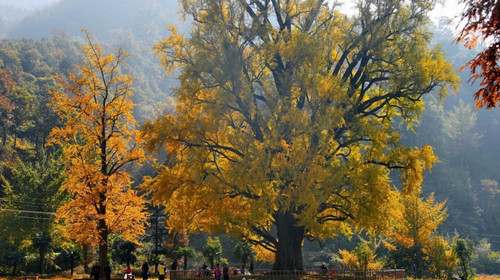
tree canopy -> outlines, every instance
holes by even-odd
[[[446,95],[448,87],[456,87],[458,78],[439,50],[427,48],[429,34],[424,28],[426,14],[433,6],[433,1],[360,1],[356,18],[348,18],[323,1],[187,1],[181,1],[184,13],[194,18],[194,28],[189,37],[178,34],[172,26],[170,37],[154,47],[168,72],[180,67],[180,87],[175,90],[178,102],[176,115],[168,115],[145,125],[149,149],[164,147],[171,156],[171,165],[162,166],[159,175],[149,183],[156,199],[166,203],[170,226],[211,231],[219,229],[235,234],[276,253],[274,269],[302,269],[301,243],[304,237],[331,236],[338,232],[348,233],[353,227],[381,233],[390,229],[395,209],[389,206],[399,193],[389,181],[391,168],[402,169],[403,178],[409,188],[421,178],[423,169],[430,167],[435,160],[431,147],[407,148],[399,144],[399,133],[394,127],[394,122],[402,120],[412,126],[422,111],[422,96],[440,87],[439,96]],[[273,225],[278,236],[273,236]]]
[[[364,229],[372,233],[387,234],[398,215],[391,203],[398,200],[399,192],[390,179],[391,169],[401,170],[404,188],[411,188],[421,182],[423,169],[431,167],[435,159],[431,147],[407,148],[400,143],[400,133],[394,124],[403,121],[411,127],[418,120],[423,108],[422,96],[438,89],[439,96],[445,96],[449,87],[456,90],[458,79],[438,48],[430,49],[428,45],[430,34],[425,30],[426,14],[433,6],[433,1],[360,1],[357,6],[358,14],[352,18],[344,15],[324,1],[230,1],[195,1],[183,0],[183,13],[193,18],[194,29],[188,37],[178,33],[174,27],[170,27],[171,35],[154,47],[167,72],[179,68],[180,87],[175,91],[178,101],[176,115],[167,115],[144,125],[149,150],[164,147],[170,157],[169,163],[161,167],[158,175],[145,184],[154,191],[153,198],[164,203],[169,214],[169,226],[206,231],[223,230],[276,253],[274,269],[302,269],[302,242],[304,238],[324,237]]]
[[[144,234],[147,221],[144,198],[131,188],[131,176],[123,167],[132,162],[142,162],[145,158],[141,144],[142,139],[140,133],[135,128],[136,124],[132,114],[133,103],[130,101],[132,77],[120,73],[120,66],[127,55],[121,48],[114,54],[106,54],[98,43],[93,42],[91,33],[86,31],[88,45],[83,47],[84,61],[76,66],[77,73],[70,72],[68,80],[62,76],[56,75],[60,89],[50,92],[53,96],[51,104],[64,122],[63,126],[54,128],[51,133],[52,138],[50,143],[62,145],[63,160],[67,168],[66,179],[62,185],[62,189],[68,192],[72,199],[57,210],[58,219],[63,220],[67,236],[81,244],[99,244],[99,263],[102,268],[107,260],[108,234],[119,233],[123,239],[135,242]]]

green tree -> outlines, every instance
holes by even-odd
[[[73,244],[69,244],[63,247],[55,258],[54,263],[64,271],[70,270],[70,275],[73,276],[74,271],[75,267],[79,266],[82,260],[82,249],[77,246]]]
[[[465,280],[472,279],[474,272],[471,266],[473,260],[474,248],[474,244],[472,240],[468,239],[457,238],[454,243],[454,251],[459,261],[458,263],[459,267],[459,275],[461,279]]]
[[[482,238],[479,242],[475,247],[474,253],[475,257],[473,261],[473,266],[478,273],[493,274],[498,274],[500,271],[500,252],[496,252],[491,249],[491,243],[486,238]]]
[[[68,38],[62,38],[57,36],[37,41],[25,39],[21,40],[0,40],[0,71],[3,75],[0,79],[0,126],[2,138],[2,146],[14,149],[22,160],[34,160],[44,152],[46,141],[52,128],[59,124],[59,118],[52,108],[48,106],[49,98],[49,91],[55,89],[55,81],[52,76],[54,72],[61,71],[65,73],[72,67],[63,67],[62,62],[67,61],[71,65],[81,59],[81,55],[77,53],[77,42]]]
[[[131,264],[135,264],[137,260],[136,252],[138,248],[137,244],[133,242],[120,239],[118,239],[113,243],[112,250],[112,257],[116,262],[122,264],[126,264],[128,268]]]
[[[211,269],[214,269],[215,265],[215,262],[219,262],[221,260],[222,256],[222,246],[218,237],[213,238],[209,237],[208,237],[205,245],[202,252],[204,258],[210,263]]]
[[[465,105],[463,101],[460,99],[458,106],[454,106],[452,111],[446,111],[443,121],[443,132],[445,139],[445,141],[448,145],[448,153],[452,153],[450,156],[452,160],[457,160],[464,171],[469,172],[467,167],[468,161],[471,158],[476,154],[480,144],[481,135],[476,132],[477,112],[474,112],[473,107],[469,104]]]
[[[1,163],[0,168],[3,172],[0,176],[0,184],[2,196],[0,196],[0,207],[4,211],[0,211],[0,250],[5,252],[3,263],[11,266],[14,273],[23,262],[22,257],[29,252],[30,246],[22,246],[22,244],[32,244],[31,248],[38,252],[40,274],[43,274],[43,262],[48,249],[54,246],[51,235],[57,235],[54,219],[54,215],[57,208],[66,198],[66,193],[58,191],[64,179],[64,167],[60,161],[60,157],[56,155],[44,155],[34,163],[24,162],[19,159]]]
[[[18,270],[21,266],[25,264],[26,260],[26,252],[20,249],[17,244],[13,244],[3,239],[0,242],[0,262],[4,265],[11,268],[11,272],[12,276],[17,275]],[[3,232],[4,236],[7,236],[7,233]],[[0,216],[1,218],[1,213]]]
[[[195,256],[195,251],[193,248],[189,247],[181,247],[177,249],[175,253],[177,257],[177,258],[181,259],[182,257],[184,265],[184,270],[187,270],[188,263],[188,259],[194,258]]]
[[[169,165],[161,166],[159,175],[146,182],[145,187],[155,191],[152,198],[165,204],[169,214],[169,226],[183,230],[226,231],[275,253],[274,270],[302,270],[302,241],[307,236],[322,238],[363,228],[371,233],[388,233],[399,210],[391,205],[398,199],[399,193],[389,179],[392,169],[403,169],[403,180],[416,180],[435,160],[431,148],[407,148],[400,143],[400,133],[394,126],[402,121],[411,127],[419,118],[423,109],[422,96],[435,91],[443,98],[449,87],[457,87],[458,78],[440,50],[428,48],[430,35],[424,28],[427,13],[433,6],[434,1],[359,1],[357,15],[351,18],[330,7],[325,0],[303,1],[182,0],[183,13],[194,19],[192,33],[185,37],[171,27],[171,36],[154,47],[167,72],[179,68],[180,86],[175,91],[178,102],[175,113],[145,124],[144,130],[150,151],[165,148],[170,157]]]
[[[161,260],[161,256],[168,254],[167,250],[164,245],[166,241],[168,234],[168,229],[166,228],[164,208],[160,206],[152,206],[149,210],[151,214],[148,218],[148,221],[150,225],[146,230],[146,234],[144,238],[147,243],[146,251],[148,255],[148,262],[155,265],[155,272],[157,272],[157,267]]]
[[[49,233],[44,231],[42,231],[35,233],[32,240],[32,244],[33,248],[37,250],[39,255],[39,268],[40,276],[43,276],[45,263],[44,263],[46,255],[48,254],[51,249],[52,243],[52,239]]]
[[[15,82],[12,71],[6,67],[0,57],[0,118],[2,126],[1,127],[2,131],[1,135],[2,139],[2,146],[6,146],[7,134],[7,130],[10,125],[12,125],[12,120],[13,116],[12,111],[14,109],[14,105],[12,101],[12,92],[15,85]]]
[[[233,255],[242,265],[246,267],[247,263],[248,263],[253,259],[256,254],[251,245],[252,244],[240,242],[238,243],[237,243],[233,249]]]

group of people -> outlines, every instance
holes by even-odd
[[[221,280],[221,275],[224,280],[229,280],[229,268],[226,263],[223,265],[221,270],[220,264],[217,263],[213,274],[214,274],[216,280]],[[101,272],[101,268],[97,263],[91,268],[90,278],[94,280],[98,280]],[[165,280],[165,276],[167,272],[167,268],[163,262],[158,263],[158,280]],[[143,280],[148,280],[149,274],[149,267],[148,262],[144,262],[141,268],[141,274]],[[212,273],[205,261],[200,272],[199,276],[210,276]],[[103,269],[106,280],[111,280],[111,274],[112,270],[108,262]],[[134,280],[134,275],[129,265],[125,271],[124,280]],[[171,270],[176,270],[179,266],[179,262],[176,260],[174,260],[171,266]],[[241,274],[247,274],[243,265],[241,269]],[[254,272],[253,271],[253,262],[251,262],[250,267],[250,273]]]
[[[96,264],[92,267],[91,271],[90,276],[91,279],[98,280],[101,270],[99,265],[97,264]],[[108,262],[107,262],[104,267],[103,270],[106,280],[110,280],[111,278],[111,268]]]
[[[98,280],[101,272],[100,266],[96,263],[92,268],[90,274],[90,278],[94,280]],[[148,280],[149,274],[149,266],[147,262],[144,262],[141,269],[142,280]],[[165,278],[166,268],[164,264],[160,263],[158,266],[159,280],[164,280]],[[111,274],[112,270],[108,262],[107,262],[103,270],[106,280],[111,280]],[[125,271],[124,279],[129,280],[134,280],[134,275],[129,265]]]
[[[224,263],[222,270],[223,279],[225,280],[229,280],[229,269],[227,265],[225,264]],[[221,270],[219,265],[217,262],[215,270],[215,278],[216,280],[220,280],[221,274]]]
[[[216,280],[221,280],[221,274],[224,280],[230,279],[229,278],[229,274],[230,274],[228,265],[224,263],[221,270],[220,264],[217,263],[215,268],[213,272],[211,270],[204,261],[203,264],[198,274],[198,276],[202,276],[206,277],[211,275],[212,274],[213,274]],[[253,260],[250,264],[250,269],[247,271],[243,265],[242,266],[240,270],[240,273],[245,275],[254,273],[253,272]],[[239,272],[236,270],[234,270],[234,274],[236,274]]]

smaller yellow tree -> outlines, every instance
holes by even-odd
[[[376,255],[374,246],[374,243],[362,240],[364,241],[358,243],[354,250],[350,251],[344,250],[338,250],[341,257],[340,261],[350,269],[362,270],[365,276],[368,270],[374,270],[382,268],[383,264],[376,260]]]
[[[130,76],[120,74],[120,66],[128,55],[121,49],[114,54],[105,54],[100,45],[92,41],[93,36],[84,29],[88,43],[83,49],[84,61],[76,66],[77,73],[69,73],[68,80],[59,75],[55,75],[61,90],[50,92],[53,96],[51,104],[64,122],[64,126],[51,130],[51,144],[58,144],[62,146],[67,178],[61,187],[71,195],[71,199],[56,211],[58,219],[63,222],[66,235],[80,244],[99,244],[99,263],[102,268],[106,262],[108,245],[108,234],[119,233],[123,239],[136,242],[138,237],[144,234],[144,227],[147,223],[144,198],[131,188],[132,183],[130,174],[124,171],[124,167],[131,162],[141,163],[145,158],[142,148],[142,137],[135,128],[136,122],[132,114],[133,106],[130,97],[132,90],[132,80]]]
[[[397,223],[394,231],[389,237],[390,242],[386,243],[387,247],[393,251],[393,258],[397,266],[406,268],[409,273],[421,279],[424,272],[424,262],[429,261],[429,256],[426,254],[432,250],[432,240],[438,227],[447,218],[445,202],[436,203],[433,192],[425,201],[421,196],[421,185],[423,181],[422,173],[422,169],[427,167],[420,164],[414,164],[413,168],[403,171],[402,174],[404,184],[400,199],[401,217]]]
[[[434,194],[431,194],[425,201],[416,193],[403,195],[403,203],[404,207],[403,214],[403,218],[396,231],[392,234],[391,239],[402,246],[409,248],[419,244],[423,247],[427,247],[431,241],[433,235],[437,228],[447,217],[445,207],[444,209],[445,202],[435,203],[434,198]]]
[[[429,262],[429,266],[428,270],[432,275],[433,278],[441,279],[445,278],[450,279],[454,269],[458,263],[458,259],[454,253],[451,245],[447,242],[443,236],[436,235],[432,237],[430,241],[424,250]]]

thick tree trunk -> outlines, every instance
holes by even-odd
[[[275,262],[273,266],[273,270],[296,270],[303,271],[302,253],[302,243],[304,236],[304,228],[297,225],[297,221],[291,212],[277,213],[275,217],[277,229],[278,242],[277,251],[275,257]]]
[[[106,222],[104,219],[99,219],[99,222],[98,227],[100,236],[99,251],[99,255],[100,277],[104,277],[104,269],[103,269],[107,261],[108,247],[108,232]]]
[[[85,243],[82,247],[83,251],[84,270],[86,274],[87,273],[91,270],[89,270],[89,265],[91,261],[90,256],[91,258],[90,249],[91,249],[90,245],[86,244]]]
[[[70,257],[70,262],[71,266],[70,275],[73,276],[74,270],[74,254],[72,251]]]
[[[45,250],[44,248],[40,248],[39,251],[39,263],[40,275],[42,278],[44,271],[44,264]]]

